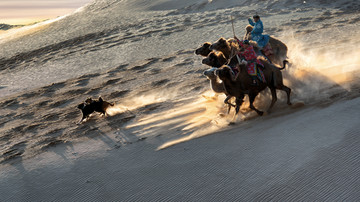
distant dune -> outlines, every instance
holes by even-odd
[[[14,25],[4,24],[0,24],[0,30],[7,30],[11,29],[15,27],[19,27],[23,25]]]

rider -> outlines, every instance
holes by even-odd
[[[241,61],[243,64],[244,62],[247,67],[247,71],[250,76],[251,76],[253,84],[251,84],[256,86],[258,85],[257,81],[258,75],[258,71],[256,67],[257,64],[261,64],[261,63],[257,58],[257,56],[253,48],[250,44],[248,40],[241,41],[237,38],[236,38],[239,43],[240,46],[243,47],[243,51],[239,52],[238,55],[243,60]],[[260,73],[262,82],[264,82],[265,84],[265,79],[262,73]]]
[[[249,24],[253,26],[253,31],[252,29],[251,34],[252,40],[257,42],[260,50],[269,42],[269,35],[262,35],[263,31],[263,24],[261,20],[259,15],[254,15],[253,17],[253,21],[250,17],[249,20],[248,18]]]

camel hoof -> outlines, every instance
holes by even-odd
[[[230,125],[235,125],[235,122],[232,121],[227,125],[232,126]]]
[[[259,116],[263,116],[264,114],[264,112],[260,111],[258,113]]]

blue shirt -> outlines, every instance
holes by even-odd
[[[261,20],[259,19],[255,24],[251,18],[248,19],[250,25],[254,26],[253,27],[253,29],[251,33],[252,40],[253,40],[257,42],[259,47],[262,48],[266,45],[269,41],[270,36],[268,35],[262,35],[263,31],[263,24]]]
[[[263,32],[263,24],[261,20],[260,19],[256,22],[254,23],[252,19],[250,17],[248,20],[250,25],[252,25],[254,27],[251,33],[253,35],[261,35]]]

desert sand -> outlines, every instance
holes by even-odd
[[[0,35],[0,165],[0,196],[3,201],[271,201],[359,201],[360,175],[359,138],[360,122],[360,56],[359,2],[347,0],[314,2],[285,0],[254,3],[247,1],[182,1],[160,0],[142,1],[96,0],[71,14],[39,24],[8,31]],[[283,72],[285,84],[292,89],[292,106],[287,106],[285,93],[278,91],[278,100],[271,112],[261,117],[248,109],[248,101],[243,105],[234,125],[230,125],[234,111],[227,115],[223,95],[216,95],[210,90],[209,82],[202,73],[210,67],[201,64],[202,57],[193,53],[205,41],[214,42],[221,37],[232,37],[230,15],[235,17],[236,35],[243,36],[247,18],[258,12],[265,25],[265,33],[273,35],[288,45],[290,66]],[[105,117],[95,113],[83,124],[75,124],[81,119],[81,111],[75,107],[89,97],[100,97],[115,104]],[[270,104],[270,93],[268,89],[256,98],[255,106],[265,111]]]

